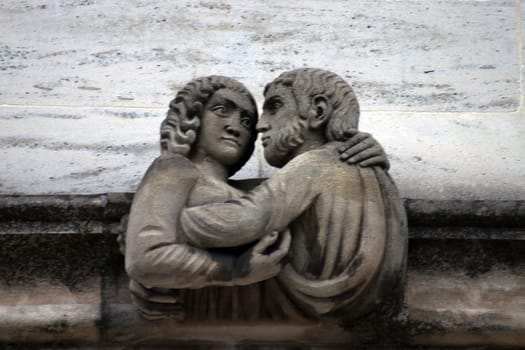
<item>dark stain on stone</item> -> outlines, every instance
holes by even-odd
[[[45,327],[45,329],[47,332],[54,333],[62,333],[67,330],[68,326],[68,322],[65,320],[61,320],[59,321],[53,322]]]
[[[112,50],[108,50],[95,53],[93,55],[97,57],[108,55],[114,54],[119,52],[119,49],[110,49]]]
[[[409,224],[413,225],[430,226],[434,227],[441,226],[472,226],[480,228],[497,227],[511,228],[520,227],[525,227],[525,201],[504,201],[482,200],[465,201],[457,200],[432,200],[406,199],[405,206],[407,211]]]
[[[62,50],[64,51],[60,51],[54,52],[40,56],[39,59],[49,58],[50,57],[54,57],[62,55],[66,55],[71,53],[75,53],[78,51],[76,50]]]
[[[73,172],[67,175],[65,175],[57,179],[72,178],[81,179],[92,176],[98,176],[98,175],[106,170],[106,168],[102,167],[97,167],[96,169],[88,170],[80,172]]]
[[[78,89],[85,90],[97,91],[101,90],[101,88],[88,86],[81,86],[77,87]]]
[[[83,117],[84,116],[68,114],[48,113],[37,113],[39,114],[33,113],[22,112],[19,114],[9,114],[1,115],[0,113],[0,119],[8,120],[11,119],[29,119],[36,116],[36,117],[40,118],[61,119],[82,119]],[[7,112],[2,112],[5,113]],[[1,140],[0,143],[1,145]]]
[[[480,121],[459,120],[451,120],[451,123],[466,128],[468,128],[483,129]]]
[[[157,144],[153,144],[141,142],[122,145],[116,145],[104,143],[89,143],[85,144],[79,143],[59,142],[55,142],[40,138],[7,137],[1,138],[0,136],[0,149],[11,148],[16,148],[43,149],[57,151],[90,151],[102,153],[120,154],[125,152],[128,153],[142,153],[154,150],[157,146]]]
[[[0,283],[7,286],[31,286],[35,284],[37,277],[50,279],[67,286],[72,290],[81,291],[85,285],[89,285],[89,280],[101,273],[105,258],[108,252],[106,238],[100,235],[44,235],[40,234],[31,235],[0,235]]]
[[[409,243],[409,249],[410,253],[408,262],[409,268],[418,270],[439,272],[450,271],[464,271],[467,277],[474,277],[488,272],[496,266],[504,266],[515,267],[524,266],[525,262],[525,241],[499,240],[480,240],[472,239],[464,240],[418,239],[412,239]]]
[[[0,69],[2,71],[13,70],[17,70],[24,69],[29,67],[28,65],[20,64],[16,64],[18,65],[1,66]]]
[[[228,11],[231,9],[231,5],[224,3],[210,2],[206,2],[202,1],[197,5],[200,7],[206,8],[212,10],[221,10]]]
[[[49,91],[53,90],[53,88],[48,87],[40,85],[36,84],[38,85],[33,85],[33,87],[39,89]]]
[[[66,8],[75,8],[79,6],[86,6],[93,5],[95,2],[95,0],[70,0],[72,1],[63,2],[59,4],[59,7]]]
[[[514,109],[518,107],[518,105],[519,105],[517,100],[513,98],[509,98],[503,97],[502,98],[493,100],[488,103],[488,106],[484,106],[487,107],[498,107]]]
[[[165,112],[163,111],[159,113],[143,112],[124,112],[106,111],[105,113],[119,118],[128,119],[153,118],[151,117],[164,117]]]
[[[366,99],[374,102],[380,100],[389,103],[403,104],[407,107],[419,107],[422,105],[434,105],[436,104],[458,102],[466,98],[464,94],[457,92],[450,84],[429,84],[405,82],[400,84],[388,84],[383,82],[373,81],[356,81],[352,83],[358,95],[362,95]],[[420,92],[422,90],[431,92],[424,94]]]

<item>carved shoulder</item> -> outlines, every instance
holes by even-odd
[[[154,184],[159,185],[170,183],[172,184],[181,182],[193,184],[198,178],[200,173],[192,162],[184,156],[176,154],[171,154],[167,155],[162,155],[156,158],[149,167],[141,181],[137,193],[142,192],[145,187],[149,187]]]

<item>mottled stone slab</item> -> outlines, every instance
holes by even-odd
[[[76,109],[23,109],[14,108],[0,110],[0,154],[3,169],[0,173],[0,193],[91,193],[114,192],[134,192],[139,182],[149,165],[160,152],[158,129],[165,114],[165,110],[115,109],[92,110]],[[242,171],[236,177],[260,177],[258,150]]]
[[[0,176],[0,193],[15,194],[134,192],[147,167],[159,153],[158,128],[165,110],[119,109],[45,109],[4,108],[0,111],[0,157],[2,161]],[[373,134],[385,148],[391,159],[391,172],[404,198],[439,199],[463,199],[524,200],[525,195],[525,117],[521,114],[456,114],[363,112],[360,129]],[[244,168],[236,174],[237,178],[245,178],[269,176],[274,170],[264,163],[259,143],[254,155]]]
[[[387,114],[371,114],[363,119],[362,129],[371,131],[385,147],[392,160],[392,168],[391,173],[405,197],[412,198],[454,199],[525,199],[525,120],[522,114],[499,115],[495,114],[479,115],[443,115],[423,114],[419,115]]]
[[[18,344],[22,347],[55,348],[53,344],[72,344],[73,348],[112,346],[140,348],[150,348],[154,345],[176,348],[188,346],[220,349],[238,347],[273,348],[277,346],[304,347],[315,349],[337,348],[345,349],[352,345],[362,348],[409,348],[408,344],[392,346],[401,339],[415,346],[466,346],[524,348],[525,303],[523,297],[525,290],[525,245],[524,241],[500,240],[444,240],[412,239],[410,244],[405,312],[391,324],[360,324],[346,330],[332,324],[260,322],[256,327],[245,322],[188,322],[181,324],[172,320],[148,321],[141,318],[130,300],[122,256],[117,251],[113,236],[108,242],[103,236],[77,235],[63,238],[43,233],[32,237],[0,235],[0,280],[5,277],[10,283],[0,282],[0,342]],[[441,207],[428,202],[425,214]],[[482,212],[467,212],[464,206],[462,214],[485,216]],[[78,278],[78,271],[88,272],[88,278]],[[17,261],[5,261],[8,255],[16,257]],[[498,205],[488,209],[498,211]]]
[[[103,236],[85,235],[46,235],[43,231],[33,235],[10,235],[5,232],[0,237],[0,343],[91,343],[99,341],[99,324],[101,319],[102,287],[101,273],[105,265],[110,248]],[[30,221],[31,216],[28,212],[26,216]],[[113,238],[110,243],[115,244]]]
[[[525,303],[523,296],[525,289],[525,266],[523,257],[524,241],[515,241],[413,240],[410,245],[411,249],[408,262],[408,282],[405,295],[405,301],[409,310],[410,330],[410,343],[429,346],[470,346],[517,348],[522,348],[525,344]]]
[[[520,3],[520,29],[519,38],[521,41],[521,61],[522,63],[520,72],[521,76],[521,94],[520,105],[522,109],[525,102],[524,90],[525,92],[525,82],[524,78],[525,74],[525,70],[523,68],[523,57],[525,57],[525,5],[522,0]]]
[[[96,343],[99,339],[99,329],[96,323],[100,321],[100,304],[54,304],[32,305],[0,305],[0,342],[7,343],[32,343],[43,344],[48,343],[73,343],[77,344]]]
[[[396,1],[380,2],[370,0],[325,2],[316,0],[247,2],[239,0],[219,1],[179,1],[168,4],[155,0],[120,3],[85,0],[44,0],[39,2],[7,0],[0,3],[0,104],[87,106],[164,106],[183,84],[196,76],[218,74],[232,76],[242,81],[259,96],[264,85],[282,71],[303,66],[327,68],[343,76],[354,85],[364,108],[377,110],[488,111],[516,110],[519,105],[519,59],[517,37],[517,2],[510,0],[488,1]]]
[[[400,190],[402,197],[426,199],[454,199],[473,200],[477,199],[516,200],[525,199],[525,132],[525,117],[521,114],[444,114],[422,113],[383,113],[365,112],[361,119],[360,130],[370,132],[384,147],[391,161],[390,172]],[[265,175],[270,175],[272,171],[265,171]]]

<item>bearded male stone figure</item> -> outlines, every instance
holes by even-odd
[[[346,134],[357,129],[359,116],[357,100],[350,86],[336,74],[318,69],[299,69],[283,73],[266,87],[263,114],[256,127],[261,134],[265,157],[270,164],[281,168],[272,177],[241,198],[186,208],[181,213],[180,227],[193,246],[211,248],[234,247],[256,241],[269,232],[282,232],[288,227],[291,233],[291,243],[286,264],[276,278],[266,281],[272,285],[271,290],[284,313],[309,319],[333,317],[342,322],[350,321],[375,311],[386,315],[396,311],[402,300],[407,243],[407,228],[404,210],[395,186],[384,169],[377,167],[365,168],[340,162],[337,150]]]

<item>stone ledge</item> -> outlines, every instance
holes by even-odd
[[[48,343],[52,342],[57,343],[63,342],[72,343],[76,342],[89,343],[96,343],[100,339],[98,323],[101,317],[99,304],[52,304],[47,305],[0,305],[0,342],[19,343]]]
[[[129,210],[133,196],[133,193],[111,193],[107,194],[87,195],[7,195],[0,195],[0,221],[17,221],[32,222],[36,221],[53,222],[88,221],[90,220],[109,221],[119,221],[122,216],[126,214]]]
[[[511,201],[479,200],[468,201],[454,200],[433,200],[405,199],[404,201],[410,225],[447,226],[466,226],[471,225],[480,226],[503,227],[525,227],[525,201]]]
[[[298,347],[303,346],[344,349],[351,345],[375,344],[372,348],[377,348],[378,344],[390,349],[426,346],[440,347],[459,346],[492,346],[510,348],[523,348],[525,344],[525,321],[519,288],[512,287],[521,277],[503,270],[493,271],[473,279],[467,278],[460,273],[443,272],[434,275],[411,269],[409,270],[405,312],[397,319],[383,324],[364,322],[346,330],[334,324],[295,324],[274,322],[258,323],[256,328],[251,325],[231,321],[202,323],[194,322],[178,323],[172,320],[148,321],[141,318],[132,304],[108,298],[100,304],[10,305],[0,305],[0,342],[22,345],[41,344],[81,345],[146,347],[179,346],[204,346],[218,348],[235,345],[280,346]],[[506,292],[504,298],[507,303],[506,308],[491,302],[490,292],[496,289]],[[464,299],[477,290],[483,292],[469,304]],[[105,285],[110,291],[115,289],[115,285]],[[500,276],[491,282],[487,279],[496,275]]]
[[[410,308],[412,322],[418,323],[417,329],[439,329],[433,334],[424,333],[419,335],[417,330],[409,339],[409,343],[413,345],[444,347],[476,347],[476,349],[499,348],[517,348],[522,349],[525,344],[525,333],[523,312],[509,312],[503,313],[492,310],[434,310]],[[520,326],[509,327],[509,323],[516,323],[521,322]]]
[[[36,196],[0,195],[0,234],[62,233],[67,234],[101,234],[118,233],[121,217],[128,213],[134,193],[108,193],[95,195],[40,195]],[[410,238],[433,238],[456,239],[462,238],[481,239],[525,239],[525,201],[473,200],[475,201],[404,199],[410,230]]]
[[[133,195],[129,193],[111,193],[89,196],[0,196],[0,339],[0,343],[33,346],[41,344],[95,344],[99,346],[167,346],[231,348],[237,346],[299,346],[347,348],[348,344],[404,343],[402,347],[497,346],[521,348],[525,347],[525,305],[522,297],[525,290],[525,218],[523,201],[433,201],[406,199],[405,204],[409,215],[411,235],[408,258],[408,273],[404,313],[391,324],[362,324],[348,331],[332,326],[279,324],[267,326],[261,333],[242,325],[227,322],[220,325],[181,325],[169,320],[154,324],[140,318],[131,304],[123,264],[115,239],[120,217],[128,211]],[[333,340],[344,341],[343,347]]]

